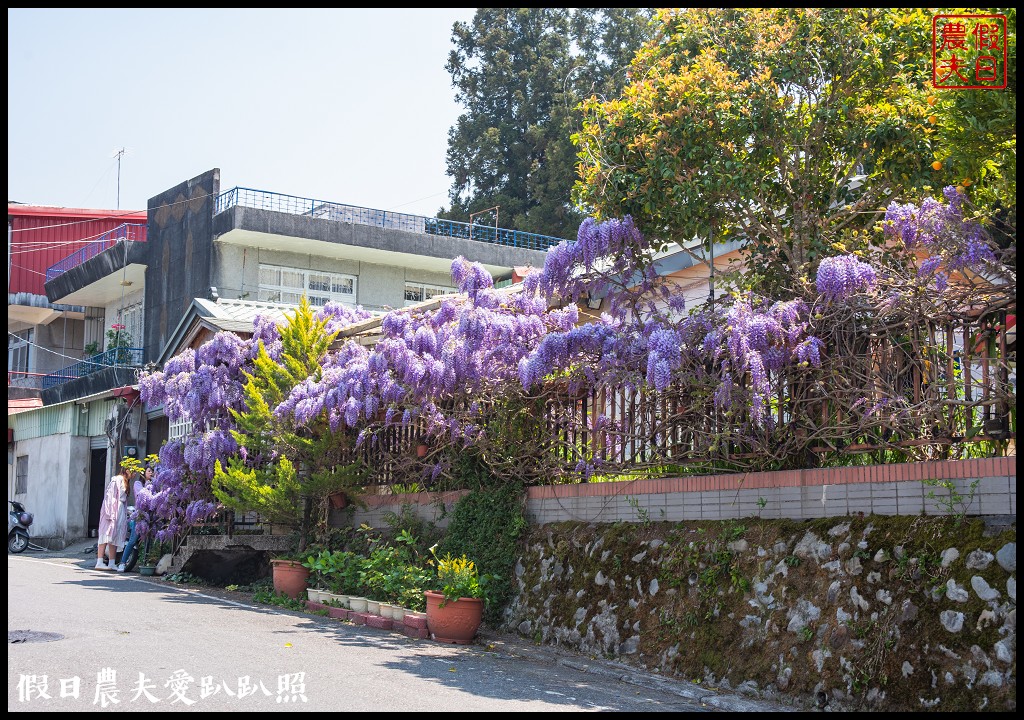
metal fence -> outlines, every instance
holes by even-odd
[[[147,235],[147,225],[125,223],[105,233],[101,236],[47,269],[45,279],[47,283],[70,269],[78,266],[122,240],[140,242],[145,242]]]
[[[47,389],[94,373],[110,367],[131,367],[138,368],[143,366],[143,348],[129,348],[125,347],[108,350],[49,374],[42,378],[42,388]]]
[[[221,193],[216,200],[215,214],[236,206],[314,217],[335,221],[393,229],[422,234],[460,238],[512,247],[544,251],[564,240],[560,238],[513,230],[374,209],[245,188],[237,187]]]

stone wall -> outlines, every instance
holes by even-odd
[[[1011,710],[1015,708],[1016,660],[1015,517],[963,520],[948,518],[871,516],[810,521],[766,520],[594,524],[556,523],[533,529],[515,571],[518,593],[505,615],[504,628],[546,644],[562,645],[585,654],[613,658],[658,673],[810,709],[900,711],[927,710]]]
[[[502,628],[542,642],[615,659],[658,673],[810,709],[890,711],[1015,710],[1016,671],[1015,620],[1016,465],[1013,457],[974,460],[530,488],[526,506],[531,527],[515,570],[517,595],[506,611]],[[336,524],[386,526],[386,514],[407,507],[420,517],[443,526],[462,493],[368,496],[333,517]]]

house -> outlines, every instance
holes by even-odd
[[[161,408],[145,408],[138,399],[137,377],[145,367],[157,367],[171,355],[217,330],[250,331],[253,313],[273,307],[279,313],[306,295],[314,306],[333,300],[377,312],[422,302],[453,291],[450,264],[457,255],[482,264],[498,283],[512,279],[516,267],[542,266],[546,248],[559,242],[559,238],[378,210],[248,188],[220,189],[220,170],[212,169],[150,198],[143,224],[138,213],[125,216],[106,238],[79,235],[63,256],[39,260],[44,294],[36,301],[41,307],[81,313],[80,351],[40,378],[40,406],[9,415],[9,497],[19,499],[35,513],[38,535],[60,545],[95,529],[103,487],[119,457],[133,453],[138,457],[157,452],[162,442],[180,429],[170,428]],[[86,344],[102,341],[101,353],[82,359]]]
[[[128,233],[145,241],[145,212],[96,209],[63,208],[8,202],[9,281],[8,306],[9,353],[8,357],[9,401],[39,398],[46,375],[99,352],[104,339],[104,318],[108,308],[88,307],[70,297],[61,303],[52,302],[45,293],[46,274],[57,272],[62,263],[81,262],[112,246]],[[96,352],[85,352],[92,345]]]

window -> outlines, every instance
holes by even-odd
[[[16,333],[9,333],[9,351],[8,370],[16,372],[28,372],[30,368],[30,356],[31,344],[33,340],[33,330],[30,329]]]
[[[192,424],[191,420],[185,419],[180,419],[169,422],[168,440],[176,440],[181,439],[190,433],[192,429]]]
[[[405,306],[409,306],[442,295],[456,294],[456,288],[429,285],[418,283],[405,283]]]
[[[28,465],[28,455],[17,456],[16,465],[16,470],[15,495],[27,493]]]
[[[121,313],[119,322],[125,325],[125,331],[131,340],[133,347],[142,347],[143,343],[143,303],[139,302],[125,307]]]
[[[298,304],[304,294],[313,306],[322,306],[331,301],[354,305],[356,301],[356,277],[348,275],[267,265],[260,265],[258,297],[259,301]]]

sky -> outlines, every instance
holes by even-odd
[[[219,168],[222,192],[234,186],[429,217],[448,205],[447,134],[461,113],[446,67],[454,22],[470,22],[476,9],[127,9],[8,9],[8,200],[27,204],[100,209],[145,210],[150,197],[214,168]]]

